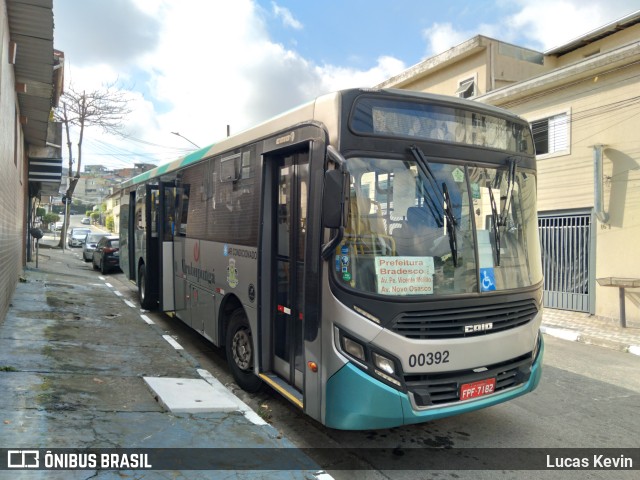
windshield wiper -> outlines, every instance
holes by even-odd
[[[443,214],[446,218],[447,231],[454,267],[458,267],[457,256],[457,244],[456,229],[457,223],[454,216],[451,203],[451,199],[445,182],[442,183],[442,189],[438,186],[436,178],[430,166],[428,161],[421,150],[417,146],[413,145],[408,148],[416,160],[418,165],[427,179],[431,187],[431,191],[438,196],[435,200],[429,192],[429,199],[431,203],[437,210],[438,217],[436,220],[439,226],[443,226],[440,218]]]
[[[514,188],[517,171],[517,160],[513,157],[508,158],[509,166],[507,181],[507,187],[506,196],[501,198],[500,226],[506,226],[507,219],[513,194],[513,190]]]
[[[492,214],[492,227],[494,235],[496,266],[500,266],[500,227],[506,226],[508,214],[510,208],[517,171],[517,160],[513,157],[508,158],[509,166],[507,176],[507,187],[505,196],[501,196],[501,210],[499,215],[498,212],[492,187],[490,182],[486,182],[489,192]],[[502,182],[502,173],[498,172],[494,180],[495,186],[499,189]],[[485,177],[489,178],[487,173],[485,169]]]
[[[492,214],[492,220],[491,222],[494,235],[496,266],[500,266],[500,236],[499,225],[500,221],[491,184],[487,181],[488,192],[489,190],[490,203]],[[485,169],[485,177],[488,178],[488,175]]]
[[[443,195],[445,202],[445,209],[447,216],[447,231],[449,238],[450,250],[451,250],[454,267],[458,267],[457,256],[457,242],[456,229],[457,223],[454,216],[451,206],[451,200],[447,185],[445,182],[442,183]]]
[[[426,208],[432,216],[438,228],[444,227],[443,218],[445,214],[442,206],[444,202],[442,192],[438,189],[435,177],[426,159],[420,150],[416,146],[411,146],[410,149],[420,168],[430,184],[431,189],[425,188],[425,195],[423,195]],[[439,194],[439,198],[434,198],[435,193]]]

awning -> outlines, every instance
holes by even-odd
[[[32,194],[49,195],[58,196],[62,178],[62,158],[29,158],[28,180],[31,188]]]

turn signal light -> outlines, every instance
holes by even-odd
[[[318,369],[318,366],[316,362],[310,361],[307,363],[308,367],[312,372],[317,373]]]

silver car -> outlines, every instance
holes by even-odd
[[[93,253],[99,240],[110,234],[106,233],[97,232],[93,232],[86,235],[86,239],[83,246],[83,258],[85,262],[91,262],[93,257]]]
[[[81,247],[83,244],[86,236],[91,233],[91,229],[87,228],[73,228],[69,231],[67,243],[69,247]]]

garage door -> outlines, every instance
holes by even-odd
[[[539,215],[539,229],[541,244],[544,279],[544,303],[545,307],[585,312],[590,312],[590,295],[592,290],[589,270],[591,251],[591,213],[566,215]]]

